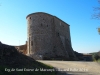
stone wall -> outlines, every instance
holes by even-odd
[[[45,53],[46,52],[51,51],[53,47],[53,41],[52,43],[53,39],[53,28],[52,30],[53,26],[52,21],[52,17],[48,15],[42,14],[34,14],[36,15],[32,15],[27,18],[28,22],[28,45],[27,43],[28,47],[28,53],[30,54],[34,54],[35,53],[40,55]]]
[[[26,44],[18,46],[14,46],[19,52],[26,55],[27,53],[27,41]]]
[[[41,56],[42,54],[42,57],[47,58],[54,58],[69,59],[71,57],[76,58],[75,54],[73,52],[73,48],[72,50],[71,43],[70,34],[69,25],[64,22],[58,18],[49,14],[41,12],[37,12],[39,13],[34,13],[29,15],[26,17],[28,25],[28,30],[27,41],[28,39],[27,47],[28,55],[32,56],[33,55],[34,57],[32,58],[36,57],[34,55]]]

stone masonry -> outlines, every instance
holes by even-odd
[[[63,21],[56,17],[52,15],[42,12],[39,12],[30,14],[26,17],[27,21],[28,28],[26,29],[28,29],[27,32],[28,30],[27,37],[27,55],[28,55],[34,58],[35,59],[59,59],[63,60],[74,59],[72,58],[76,59],[76,57],[74,53],[71,45],[70,30],[69,25]]]

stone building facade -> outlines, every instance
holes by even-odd
[[[27,40],[26,43],[24,45],[14,46],[19,52],[26,55],[27,53]]]
[[[26,17],[27,21],[28,29],[27,27],[28,31],[27,29],[28,33],[27,31],[27,55],[28,55],[34,58],[35,59],[62,59],[67,60],[72,58],[76,59],[76,57],[73,51],[71,44],[70,29],[70,25],[69,25],[55,16],[51,15],[47,13],[42,12],[39,12],[30,14]]]

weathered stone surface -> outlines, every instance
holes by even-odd
[[[27,42],[26,40],[26,44],[18,46],[15,46],[16,49],[21,53],[26,55],[27,53]]]
[[[56,59],[60,58],[61,59],[70,59],[70,57],[75,58],[76,58],[76,57],[71,46],[70,31],[69,25],[58,18],[49,14],[41,12],[37,12],[39,13],[34,13],[29,15],[26,17],[28,25],[28,29],[27,42],[28,40],[27,45],[27,52],[28,52],[27,54],[31,56],[35,56],[34,57],[32,57],[36,59],[35,55],[36,56],[42,56],[42,59],[46,58],[50,59],[48,58],[52,59],[52,58]]]

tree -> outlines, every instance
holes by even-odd
[[[96,29],[98,29],[99,36],[100,34],[100,27]]]
[[[100,57],[96,54],[94,55],[94,59],[97,61],[99,58]]]
[[[96,61],[100,59],[100,51],[98,51],[98,52],[93,55],[95,56],[93,56]]]
[[[94,7],[94,10],[95,12],[92,16],[93,19],[99,19],[100,21],[100,7],[98,6],[99,7]],[[99,5],[100,4],[100,0],[98,0]]]
[[[92,19],[96,19],[100,20],[100,6],[96,7],[94,7],[94,10],[96,12],[92,15]],[[100,36],[100,27],[97,28],[99,34]],[[98,0],[99,6],[100,4],[100,0]]]

